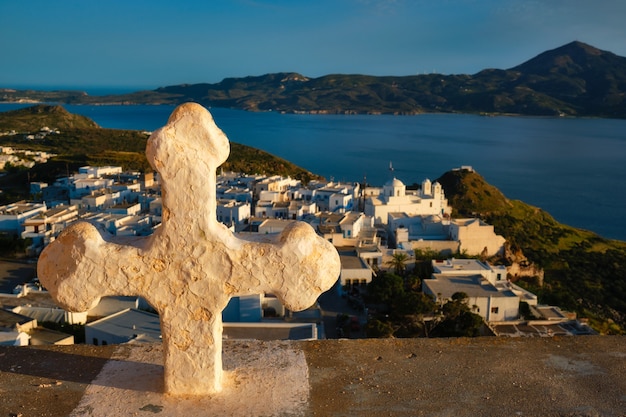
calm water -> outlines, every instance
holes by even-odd
[[[211,110],[216,122],[232,141],[256,147],[291,161],[317,174],[343,181],[362,181],[365,176],[369,184],[381,185],[390,178],[389,163],[393,163],[394,175],[407,184],[421,181],[425,178],[435,179],[448,170],[463,165],[470,165],[490,183],[499,188],[508,198],[521,200],[544,209],[561,222],[594,231],[606,237],[626,240],[626,120],[513,117],[484,117],[469,115],[432,114],[406,117],[384,116],[340,116],[286,115],[274,113],[256,113],[216,108]],[[66,106],[69,111],[90,117],[102,127],[145,130],[154,130],[164,125],[173,108],[169,106]],[[24,106],[2,104],[0,112]]]

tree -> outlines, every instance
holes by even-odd
[[[478,336],[483,323],[482,317],[476,314],[471,312],[470,308],[467,303],[468,297],[466,293],[458,292],[452,295],[451,299],[442,306],[443,319],[430,334],[436,337],[473,337]]]
[[[372,319],[368,321],[365,327],[365,331],[368,338],[388,338],[393,336],[393,328],[391,324],[386,322],[381,321],[376,319]]]
[[[404,283],[402,278],[397,275],[389,273],[378,273],[367,286],[368,297],[373,301],[384,303],[388,305],[391,305],[394,299],[403,295],[404,293]]]
[[[402,316],[415,316],[431,314],[436,310],[436,304],[432,298],[424,293],[412,292],[407,292],[393,300],[392,305],[394,315],[401,317]]]
[[[393,268],[396,275],[403,275],[406,270],[406,263],[409,259],[409,257],[406,253],[402,252],[395,252],[392,256],[390,260],[385,264]]]
[[[406,291],[411,291],[420,292],[421,290],[421,285],[422,281],[420,277],[418,275],[412,274],[410,275],[409,275],[404,278],[405,288]]]

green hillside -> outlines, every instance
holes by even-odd
[[[70,113],[60,106],[37,106],[6,112],[0,112],[0,132],[14,130],[20,134],[0,136],[0,145],[30,150],[47,151],[58,155],[44,164],[38,164],[29,170],[17,168],[11,169],[0,178],[0,186],[3,192],[0,196],[1,203],[28,197],[28,181],[54,182],[55,178],[66,175],[85,165],[120,165],[126,170],[134,170],[148,172],[152,170],[145,156],[145,150],[148,136],[142,132],[131,130],[102,129],[90,119]],[[225,170],[231,170],[240,172],[290,176],[307,182],[320,177],[283,159],[274,156],[266,152],[243,145],[231,142],[231,152],[229,158],[222,166]],[[44,126],[59,130],[59,134],[49,134],[42,139],[26,140],[24,134],[37,132]]]
[[[98,126],[94,121],[84,116],[73,114],[69,112],[60,106],[42,105],[33,105],[35,106],[0,113],[0,132],[14,130],[18,133],[36,132],[45,127],[62,130],[71,129],[97,128]]]
[[[542,303],[557,305],[590,319],[593,327],[604,333],[623,333],[626,328],[626,242],[605,239],[594,233],[561,224],[544,211],[517,200],[509,200],[498,190],[486,182],[479,174],[465,170],[448,171],[437,180],[441,183],[452,207],[454,217],[479,217],[494,226],[496,233],[503,235],[511,246],[512,251],[522,251],[527,259],[545,270],[543,286],[538,280],[528,279],[519,284],[537,293]]]

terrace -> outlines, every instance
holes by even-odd
[[[224,341],[224,365],[227,381],[222,392],[214,397],[176,397],[162,394],[162,348],[160,344],[134,344],[100,347],[84,345],[41,347],[0,347],[0,416],[137,415],[192,416],[221,415],[244,416],[248,415],[435,416],[447,415],[460,416],[499,415],[622,416],[626,411],[626,337],[585,336],[548,338],[392,339],[330,340],[298,342]]]

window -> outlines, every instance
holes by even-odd
[[[499,307],[492,307],[491,309],[491,313],[494,314],[498,314],[499,312]]]
[[[497,275],[497,281],[500,281],[501,279],[501,275],[499,272]]]

